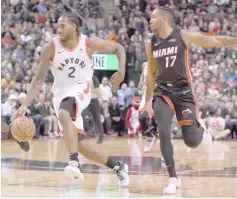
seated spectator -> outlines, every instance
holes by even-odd
[[[50,105],[50,100],[44,98],[44,94],[41,94],[40,97],[40,101],[38,105],[37,106],[37,110],[40,115],[43,116],[44,120],[44,127],[45,133],[48,137],[53,138],[53,137],[57,137],[59,136],[57,132],[58,131],[58,127],[57,125],[58,123],[57,118],[54,114],[53,116],[54,111],[52,109]]]
[[[118,134],[118,136],[124,136],[122,135],[121,122],[121,114],[117,99],[118,98],[114,96],[113,98],[112,96],[111,104],[109,108],[109,113],[112,121],[111,126],[112,130]]]
[[[208,132],[213,136],[211,137],[215,140],[219,140],[225,138],[230,134],[232,129],[233,129],[233,125],[228,128],[227,127],[225,119],[220,116],[221,114],[221,110],[220,108],[216,109],[215,107],[211,107],[210,112],[210,116],[207,120]]]
[[[15,107],[14,109],[17,100],[17,96],[13,94],[11,94],[8,98],[6,102],[2,105],[1,113],[3,121],[8,124],[10,124],[10,121],[14,113]]]

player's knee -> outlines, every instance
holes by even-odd
[[[81,140],[80,137],[78,141],[79,141],[78,148],[78,152],[84,151],[87,150],[88,145],[89,144],[84,141],[85,140],[85,136],[81,136]]]
[[[171,139],[171,133],[170,135],[171,129],[171,127],[166,125],[162,125],[162,124],[158,126],[159,132],[159,136],[161,140],[167,139]]]
[[[192,126],[183,126],[182,128],[183,138],[186,145],[191,148],[195,148],[201,143],[203,135],[201,135],[203,134],[199,132],[198,133],[197,128],[196,128]]]
[[[59,109],[58,118],[61,123],[62,123],[68,120],[69,119],[71,119],[70,114],[67,110],[63,109]]]

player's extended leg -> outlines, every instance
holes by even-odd
[[[169,184],[164,190],[163,188],[163,193],[175,194],[178,188],[179,189],[181,185],[181,183],[180,179],[177,179],[174,160],[173,155],[173,147],[171,141],[171,127],[173,115],[173,113],[171,109],[167,103],[161,98],[157,97],[154,103],[154,115],[158,126],[159,132],[160,142],[160,146],[161,152],[163,157],[170,177]]]
[[[144,133],[146,133],[147,139],[147,144],[144,149],[144,152],[149,152],[153,146],[156,140],[156,138],[154,134],[154,132],[157,129],[152,126],[150,126],[150,122],[149,117],[147,112],[146,111],[144,112],[139,112],[139,123],[140,123],[142,130],[143,128]]]
[[[186,145],[191,148],[195,148],[202,142],[203,138],[203,134],[205,131],[204,127],[202,127],[198,121],[196,110],[195,103],[187,102],[185,102],[181,105],[183,106],[177,105],[176,106],[176,115],[179,122],[179,125],[182,130],[183,138]]]
[[[120,162],[114,161],[104,155],[100,150],[96,150],[95,146],[92,147],[83,141],[85,139],[85,135],[82,131],[78,136],[78,130],[74,124],[72,118],[74,118],[76,114],[75,100],[74,96],[62,101],[59,108],[59,115],[58,115],[61,126],[62,125],[64,132],[64,138],[70,154],[70,159],[69,166],[65,167],[65,172],[71,177],[84,179],[79,165],[78,155],[78,151],[83,155],[88,158],[98,163],[106,166],[116,171],[117,175],[119,179],[119,185],[125,186],[128,185],[130,181],[128,175],[128,166],[125,164],[121,164]],[[76,118],[82,120],[82,116],[80,118]],[[78,143],[78,137],[80,142]],[[76,108],[79,109],[79,107]]]

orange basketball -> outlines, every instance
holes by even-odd
[[[25,116],[21,117],[19,117],[14,120],[11,125],[11,132],[14,138],[18,141],[28,141],[32,139],[34,137],[36,129],[35,125],[33,120]]]

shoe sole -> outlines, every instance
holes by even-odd
[[[65,167],[64,171],[66,175],[67,176],[71,179],[75,180],[80,179],[78,180],[84,181],[84,177],[82,173],[80,171],[78,172],[72,169],[72,167],[68,166],[66,167]]]
[[[176,192],[165,192],[163,189],[163,194],[166,195],[171,195],[176,194],[181,192],[181,185],[178,187],[176,187]]]

